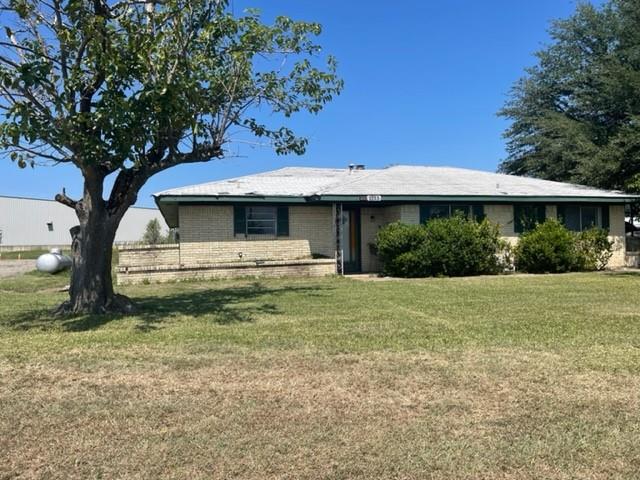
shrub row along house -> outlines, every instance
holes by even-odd
[[[614,251],[609,266],[615,268],[625,266],[625,203],[637,201],[637,197],[619,192],[601,190],[570,184],[457,168],[401,165],[368,170],[358,164],[345,169],[291,167],[259,174],[163,191],[153,196],[168,225],[179,229],[180,243],[156,248],[125,248],[120,252],[119,283],[231,276],[323,275],[337,273],[376,272],[382,269],[374,245],[376,234],[381,227],[392,222],[420,223],[435,217],[447,217],[458,211],[478,219],[485,218],[500,225],[502,236],[513,243],[525,229],[548,218],[558,218],[570,229],[578,231],[595,225],[607,229],[614,244]]]

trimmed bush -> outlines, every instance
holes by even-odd
[[[436,219],[431,220],[424,225],[409,225],[398,223],[389,225],[380,230],[377,237],[377,249],[384,266],[382,271],[387,275],[403,277],[456,276],[487,274],[494,274],[504,269],[500,259],[505,246],[499,235],[498,227],[486,220],[479,223],[462,215],[457,215],[450,218]]]
[[[515,265],[517,270],[532,273],[560,273],[574,271],[584,271],[603,270],[607,265],[612,255],[613,244],[608,238],[608,231],[595,227],[579,233],[573,233],[556,220],[548,220],[541,224],[537,225],[535,229],[522,235],[518,244],[515,249]]]
[[[613,243],[608,238],[608,233],[605,229],[594,227],[577,234],[576,243],[581,269],[590,271],[599,270],[604,270],[613,254]]]
[[[423,245],[426,240],[426,232],[424,226],[420,225],[412,225],[396,222],[388,225],[381,229],[377,234],[375,246],[378,256],[382,260],[384,267],[384,273],[391,276],[406,277],[417,276],[417,269],[416,265],[418,261],[416,254],[417,250]]]
[[[532,230],[522,235],[515,249],[515,265],[517,270],[530,273],[560,273],[579,270],[582,262],[577,248],[575,235],[564,227],[558,220],[548,220],[538,225]]]

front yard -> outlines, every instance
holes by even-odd
[[[505,479],[636,478],[640,469],[640,319],[638,312],[639,274],[575,274],[552,276],[513,276],[368,282],[342,278],[226,281],[137,286],[122,289],[144,308],[141,314],[127,318],[82,317],[59,322],[47,312],[66,295],[57,291],[68,279],[31,274],[0,280],[0,478],[331,478],[501,478]]]

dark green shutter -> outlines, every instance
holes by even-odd
[[[610,227],[609,210],[609,205],[603,205],[601,209],[602,211],[602,228],[608,231],[609,231]]]
[[[565,225],[565,217],[566,219],[565,206],[563,205],[557,205],[557,220],[564,225]]]
[[[539,205],[536,207],[537,213],[537,223],[540,224],[544,223],[546,219],[546,206],[544,205]]]
[[[523,233],[524,228],[523,227],[522,216],[523,218],[523,209],[521,205],[513,205],[514,219],[514,229],[515,233]]]
[[[484,210],[484,206],[482,205],[472,205],[472,213],[473,217],[476,221],[481,222],[485,217]]]
[[[243,206],[234,206],[234,235],[246,235],[246,208]]]
[[[288,207],[284,206],[285,207],[277,207],[277,236],[289,236],[289,212]]]
[[[429,218],[430,210],[428,206],[424,205],[420,205],[419,208],[419,220],[420,224],[422,224],[426,223]]]

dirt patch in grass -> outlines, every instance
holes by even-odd
[[[35,260],[3,260],[0,264],[0,277],[9,277],[35,270]]]
[[[635,478],[640,466],[638,413],[640,405],[640,380],[636,375],[577,371],[560,355],[541,352],[475,350],[466,352],[319,356],[287,353],[236,355],[146,356],[139,362],[111,360],[82,367],[71,363],[17,365],[0,364],[0,453],[0,477],[12,478],[285,478]]]

